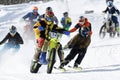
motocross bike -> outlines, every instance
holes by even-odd
[[[61,34],[55,31],[50,31],[49,34],[50,39],[48,49],[48,53],[47,58],[48,62],[47,67],[47,73],[50,73],[48,74],[52,73],[52,70],[54,65],[56,61],[56,53],[58,52],[56,52],[59,45],[58,46],[59,40],[59,39],[61,36]]]
[[[35,24],[31,23],[31,21],[30,20],[26,20],[26,24],[23,29],[24,29],[23,36],[24,39],[27,40],[34,40],[36,38],[34,38],[33,25]]]
[[[33,61],[31,62],[30,71],[32,73],[37,73],[39,69],[42,65],[39,61]]]
[[[109,18],[104,18],[104,23],[101,27],[99,32],[99,36],[100,38],[104,38],[105,37],[108,32],[109,34],[109,36],[113,38],[113,36],[114,38],[116,34],[115,25],[111,19],[111,15]]]
[[[56,31],[51,31],[49,32],[49,45],[48,45],[47,61],[48,61],[48,64],[47,64],[47,73],[51,73],[54,65],[56,61],[56,52],[58,48],[60,45],[58,43],[59,43],[59,39],[61,37],[61,34]],[[43,65],[41,64],[40,60],[36,61],[35,63],[33,60],[31,65],[30,70],[31,73],[37,73],[40,67]],[[40,59],[40,58],[39,59]]]

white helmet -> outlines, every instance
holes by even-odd
[[[79,23],[82,25],[84,25],[85,21],[85,17],[84,16],[80,16],[79,19]]]
[[[16,27],[12,25],[9,30],[10,30],[10,34],[14,36],[16,34],[17,30],[17,28]]]
[[[112,1],[108,1],[107,4],[108,7],[112,7],[113,6],[113,2]]]

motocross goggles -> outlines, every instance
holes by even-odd
[[[13,37],[16,33],[16,31],[14,30],[10,30],[10,33]]]
[[[33,13],[37,13],[39,11],[37,10],[33,10]]]

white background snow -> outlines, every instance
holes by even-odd
[[[74,26],[78,21],[80,15],[84,15],[88,18],[92,25],[93,34],[92,37],[92,41],[84,58],[80,66],[84,69],[83,70],[79,72],[69,72],[63,73],[55,70],[54,69],[52,74],[47,74],[46,71],[46,65],[44,65],[40,68],[38,73],[37,74],[33,74],[29,72],[30,67],[30,63],[34,54],[34,48],[35,42],[30,40],[29,42],[22,45],[20,50],[18,53],[14,54],[9,51],[0,56],[0,80],[119,80],[120,78],[120,38],[117,37],[113,38],[109,38],[109,36],[107,36],[103,39],[99,39],[99,30],[103,22],[104,15],[102,13],[103,10],[105,10],[106,6],[105,0],[71,0],[60,2],[62,1],[57,0],[56,1],[52,1],[48,3],[37,2],[25,3],[26,4],[10,5],[8,6],[0,5],[0,41],[2,40],[7,33],[10,26],[13,25],[17,26],[18,30],[18,32],[22,34],[23,30],[23,26],[26,25],[22,22],[21,21],[21,17],[31,11],[33,6],[38,6],[39,8],[39,13],[42,14],[45,12],[45,8],[49,6],[51,6],[52,7],[55,14],[58,18],[60,20],[64,11],[69,11],[69,15],[72,19],[73,24],[72,24],[71,28],[75,27]],[[61,42],[64,46],[77,32],[77,31],[73,33],[71,33],[70,37],[63,35]],[[120,11],[120,1],[118,0],[114,0],[114,4]],[[94,10],[94,13],[90,14],[84,14],[85,11],[89,11],[90,10]],[[57,59],[55,66],[59,66],[59,59]],[[65,57],[69,52],[70,51],[65,51]],[[73,65],[74,60],[72,61],[71,61],[69,65]],[[1,49],[3,45],[0,45]],[[60,22],[59,24],[61,26]]]

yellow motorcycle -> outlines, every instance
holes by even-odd
[[[50,38],[48,49],[48,56],[47,61],[48,59],[47,69],[47,73],[52,73],[52,70],[54,65],[56,61],[56,52],[59,45],[58,46],[59,40],[59,39],[61,36],[61,34],[55,31],[50,31],[49,34],[49,38],[50,36],[49,40]]]

